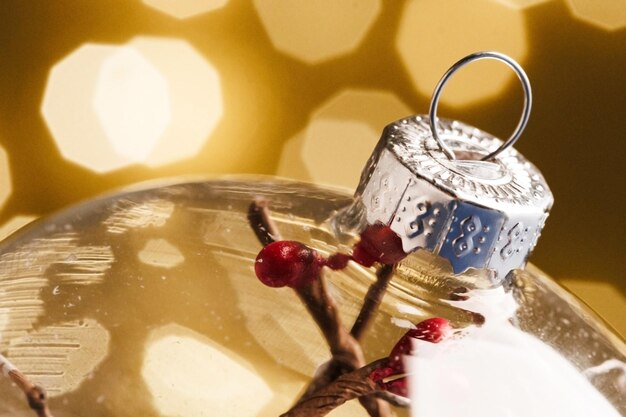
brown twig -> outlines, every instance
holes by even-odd
[[[9,362],[4,356],[0,354],[0,373],[4,372],[18,387],[25,395],[31,409],[34,410],[38,417],[53,417],[48,407],[47,400],[47,394],[43,387],[34,384],[22,373]]]
[[[362,351],[358,342],[345,328],[342,324],[336,304],[334,300],[327,290],[322,276],[310,283],[294,289],[320,329],[329,346],[332,356],[326,368],[316,374],[311,383],[299,401],[299,403],[343,374],[362,367],[365,363]],[[266,245],[280,239],[280,233],[269,215],[269,211],[265,202],[261,200],[256,200],[250,205],[248,213],[248,221],[261,244]],[[390,415],[390,409],[386,402],[373,397],[363,397],[358,399],[371,417],[386,417]]]
[[[263,246],[265,246],[275,241],[282,240],[279,230],[269,215],[269,211],[266,200],[256,199],[249,207],[247,218],[251,227],[257,238]]]
[[[317,373],[298,402],[304,401],[345,373],[353,371],[365,365],[364,357],[360,345],[343,326],[337,310],[335,302],[326,290],[324,280],[320,279],[309,285],[297,288],[296,292],[305,305],[324,335],[332,353],[332,358],[324,369]],[[360,397],[359,401],[371,416],[389,416],[390,412],[388,405],[384,402],[372,397]]]
[[[367,328],[373,316],[381,302],[389,282],[395,269],[395,265],[383,265],[377,272],[377,279],[375,283],[371,285],[366,295],[364,303],[350,333],[357,343],[360,339]],[[358,368],[342,364],[335,356],[321,368],[311,382],[303,394],[300,401],[304,400],[320,389],[333,381],[342,374]]]
[[[376,361],[359,369],[353,371],[342,375],[332,382],[314,393],[314,394],[296,404],[292,409],[280,416],[283,417],[307,417],[312,416],[321,417],[326,415],[333,410],[350,400],[358,398],[370,398],[380,396],[384,397],[388,401],[400,406],[405,407],[409,405],[409,401],[403,398],[388,392],[382,391],[375,381],[369,378],[370,375],[376,368],[387,365],[387,358]]]
[[[377,279],[375,283],[371,285],[365,297],[364,303],[356,320],[351,330],[351,334],[355,339],[360,340],[364,332],[367,328],[374,314],[377,310],[381,302],[390,280],[393,275],[395,269],[395,265],[390,265],[384,264],[377,272]]]

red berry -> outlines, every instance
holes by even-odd
[[[332,255],[328,258],[326,262],[326,266],[327,266],[333,270],[340,270],[346,268],[347,265],[351,257],[348,255],[340,253],[337,253]]]
[[[412,338],[415,338],[433,343],[437,343],[449,336],[452,330],[449,321],[443,318],[432,318],[423,321],[417,324],[415,329],[409,330],[398,342],[394,347],[385,366],[375,369],[368,377],[382,388],[397,395],[408,397],[408,391],[407,378],[403,375],[405,373],[402,356],[412,354]],[[396,379],[392,378],[397,375]]]
[[[353,259],[360,264],[367,267],[371,266],[375,262],[379,262],[385,264],[394,264],[402,260],[407,256],[402,247],[402,242],[399,236],[387,226],[382,224],[375,224],[367,227],[361,234],[361,241],[355,245],[353,253]]]
[[[267,245],[261,250],[256,259],[255,266],[255,272],[260,281],[266,285],[272,287],[279,287],[288,286],[293,288],[312,281],[318,278],[324,261],[316,251],[299,242],[291,241],[278,241]]]
[[[451,335],[452,329],[450,323],[447,319],[439,317],[433,317],[417,324],[415,329],[411,329],[407,334],[411,337],[421,340],[433,343],[437,343]]]
[[[370,373],[369,378],[375,382],[383,384],[382,383],[382,381],[386,378],[391,376],[395,374],[395,372],[391,367],[387,366],[382,366],[375,369]]]
[[[412,354],[412,342],[411,338],[407,333],[399,340],[393,348],[389,356],[389,366],[396,372],[404,372],[403,356]]]
[[[437,343],[448,337],[452,331],[449,321],[443,318],[435,317],[423,321],[417,324],[415,329],[409,330],[397,343],[392,350],[389,356],[389,366],[400,372],[404,372],[403,361],[403,356],[411,354],[413,346],[411,338],[414,338],[433,343]]]
[[[400,374],[397,370],[390,366],[383,366],[374,370],[369,376],[371,380],[377,383],[380,387],[393,393],[401,396],[408,397],[408,392],[406,378],[402,377],[385,382],[385,379]]]
[[[359,264],[366,267],[371,267],[375,263],[377,259],[364,250],[363,247],[358,244],[354,247],[352,256],[353,260]]]
[[[401,378],[385,383],[384,388],[388,391],[400,396],[408,398],[409,394],[408,391],[407,378]]]

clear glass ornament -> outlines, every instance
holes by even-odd
[[[401,378],[408,378],[411,408],[393,408],[395,416],[446,417],[455,415],[529,417],[626,416],[626,346],[588,309],[526,260],[536,243],[552,203],[552,195],[540,172],[511,147],[523,129],[530,110],[530,88],[521,67],[500,54],[479,52],[454,65],[435,90],[430,116],[416,116],[389,124],[365,168],[355,196],[328,188],[275,178],[245,177],[174,183],[123,191],[78,205],[26,227],[0,244],[0,371],[9,377],[0,382],[0,417],[32,415],[21,391],[31,392],[35,411],[42,400],[27,380],[41,385],[47,391],[49,408],[56,417],[133,417],[276,416],[288,410],[331,358],[324,326],[317,326],[311,315],[328,313],[331,303],[322,304],[317,314],[297,287],[269,288],[257,280],[262,233],[280,233],[283,240],[300,242],[325,257],[340,253],[353,255],[340,268],[322,268],[325,301],[334,298],[338,314],[333,323],[355,324],[385,268],[393,273],[360,341],[365,364],[391,360],[390,351],[417,324],[432,317],[448,320],[454,333],[436,341],[416,337],[404,360]],[[460,122],[437,120],[437,100],[447,78],[464,64],[484,57],[502,60],[515,69],[525,88],[526,106],[517,130],[506,143]],[[376,228],[397,239],[395,246],[373,241],[378,262],[367,262],[366,233]],[[271,231],[269,223],[256,223],[249,213],[263,200],[278,230]],[[367,415],[357,401],[350,401],[328,414],[335,417]],[[385,392],[388,380],[365,374]],[[389,397],[403,406],[408,401]]]
[[[285,238],[301,241],[326,254],[342,247],[332,231],[331,215],[352,203],[352,198],[344,193],[312,185],[272,179],[248,178],[175,184],[115,194],[83,204],[36,223],[3,242],[0,248],[0,349],[14,365],[48,390],[54,416],[275,416],[288,409],[320,364],[329,359],[325,341],[290,288],[273,289],[261,285],[253,273],[254,260],[261,247],[246,220],[249,203],[260,195],[271,202],[272,214]],[[516,273],[510,290],[519,304],[515,325],[558,351],[581,372],[605,364],[604,371],[590,374],[590,383],[625,416],[624,373],[609,364],[626,361],[626,347],[589,310],[532,265]],[[406,332],[406,325],[433,316],[446,317],[458,327],[474,325],[475,314],[450,302],[450,296],[462,282],[444,262],[425,251],[418,251],[402,262],[362,343],[367,362],[387,356],[394,343]],[[336,297],[344,322],[350,323],[356,318],[368,287],[375,281],[374,270],[351,263],[344,272],[325,271],[332,294]],[[21,392],[3,379],[0,385],[0,416],[31,416]],[[335,416],[364,416],[357,403],[349,403],[333,412]]]

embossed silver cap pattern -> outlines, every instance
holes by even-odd
[[[365,219],[368,224],[384,223],[401,237],[404,251],[409,253],[419,249],[431,251],[447,259],[455,273],[462,273],[471,268],[492,270],[496,277],[503,278],[512,270],[523,266],[536,243],[553,202],[553,196],[545,180],[537,168],[510,146],[488,160],[482,160],[504,145],[502,141],[487,133],[458,121],[438,119],[438,133],[454,153],[456,159],[449,159],[433,137],[428,116],[413,116],[388,125],[362,174],[356,196],[365,207]]]

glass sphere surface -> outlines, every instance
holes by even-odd
[[[350,238],[336,239],[330,219],[338,211],[350,205],[352,198],[343,192],[302,183],[265,178],[229,178],[206,181],[184,182],[126,190],[84,203],[26,227],[0,244],[0,352],[36,383],[43,385],[50,395],[50,407],[56,417],[128,417],[277,416],[289,408],[320,365],[330,358],[323,336],[291,288],[267,288],[254,275],[254,260],[261,247],[247,221],[248,206],[258,197],[267,200],[284,239],[301,241],[325,255],[349,248]],[[581,371],[611,360],[626,361],[624,344],[576,300],[533,267],[515,273],[509,285],[520,305],[515,324],[561,353]],[[460,282],[447,267],[426,254],[416,253],[402,263],[362,344],[367,363],[386,356],[408,326],[430,316],[444,316],[459,327],[475,325],[475,314],[446,300]],[[345,271],[325,271],[331,294],[336,298],[344,323],[354,322],[368,288],[375,280],[375,270],[351,264]],[[6,379],[0,379],[0,416],[31,416],[21,392]],[[626,411],[616,370],[590,377],[594,385],[623,415]],[[333,417],[366,415],[354,401],[332,412]]]

